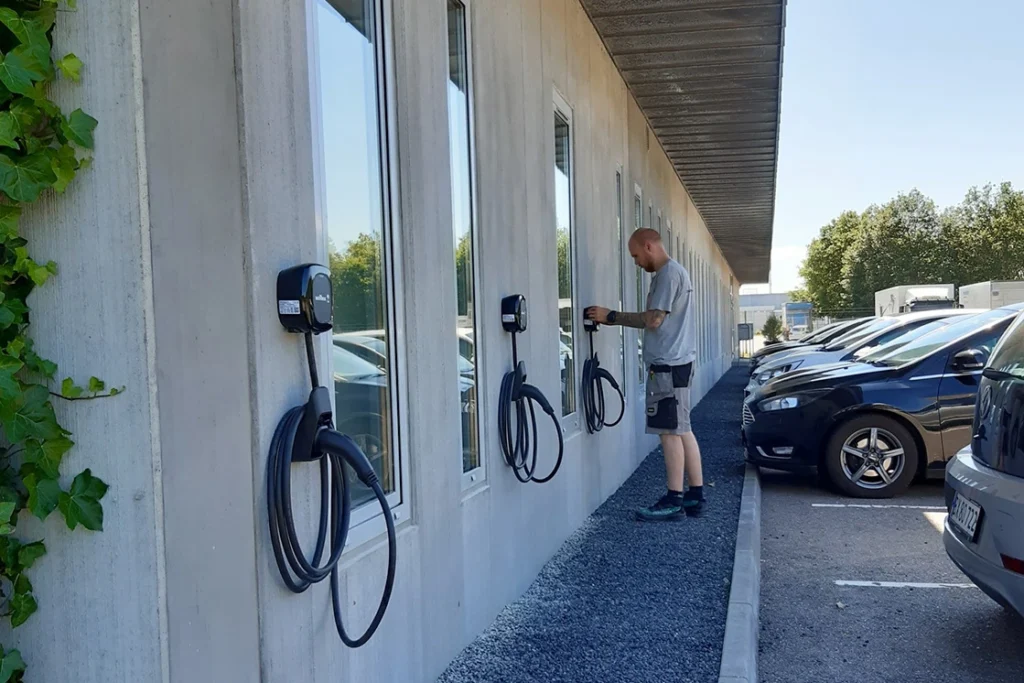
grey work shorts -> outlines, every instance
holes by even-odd
[[[646,433],[653,434],[683,435],[691,432],[690,411],[691,407],[690,394],[690,381],[692,374],[692,364],[674,367],[669,371],[661,371],[649,370],[646,387]]]

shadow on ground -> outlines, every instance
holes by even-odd
[[[742,389],[748,378],[746,370],[737,366],[727,373],[695,409],[691,420],[702,450],[708,507],[702,517],[671,523],[647,524],[634,521],[634,508],[652,502],[664,493],[664,464],[660,449],[653,451],[626,482],[565,543],[521,598],[504,609],[492,625],[458,656],[439,679],[439,683],[488,682],[672,683],[717,681],[723,640],[744,467],[739,435]]]

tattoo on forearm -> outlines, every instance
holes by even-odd
[[[616,314],[616,324],[638,329],[649,329],[658,327],[666,315],[661,311],[649,311],[644,313],[626,312],[621,312]]]

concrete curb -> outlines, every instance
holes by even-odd
[[[719,678],[719,683],[758,683],[759,602],[760,594],[761,486],[757,469],[748,463],[745,474],[737,532],[734,563]]]

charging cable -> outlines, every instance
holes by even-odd
[[[498,412],[499,440],[506,464],[510,466],[520,482],[547,483],[557,474],[563,458],[564,440],[560,422],[551,404],[538,388],[526,382],[525,363],[518,359],[516,334],[526,329],[525,299],[520,294],[504,298],[502,304],[502,321],[504,327],[512,336],[513,369],[504,375],[500,390]],[[538,455],[537,424],[535,403],[551,418],[557,435],[558,447],[556,463],[549,474],[543,477],[535,476]]]
[[[601,368],[594,344],[594,334],[598,327],[595,321],[584,319],[584,327],[588,334],[590,349],[590,356],[584,363],[582,371],[582,399],[584,407],[585,421],[588,432],[592,434],[600,431],[605,427],[613,427],[620,423],[624,415],[625,407],[625,401],[623,393],[614,377],[606,370]],[[606,422],[606,408],[603,382],[608,382],[619,398],[621,408],[618,418],[613,422]]]
[[[276,561],[285,584],[293,593],[300,593],[330,576],[334,620],[340,638],[348,647],[357,648],[365,644],[377,629],[389,603],[394,583],[397,555],[396,533],[392,513],[375,471],[365,455],[351,438],[334,430],[327,387],[319,386],[311,332],[306,331],[305,337],[310,376],[313,386],[308,403],[290,409],[278,424],[270,448],[267,477],[268,510],[271,540]],[[347,634],[342,619],[339,592],[338,566],[348,535],[351,509],[350,492],[342,469],[346,463],[352,468],[359,480],[373,491],[382,509],[388,536],[388,567],[384,591],[373,621],[362,636],[354,639]],[[317,539],[312,558],[307,560],[297,536],[291,504],[291,467],[293,463],[319,461],[321,501]],[[329,534],[330,543],[329,558],[321,564]]]

